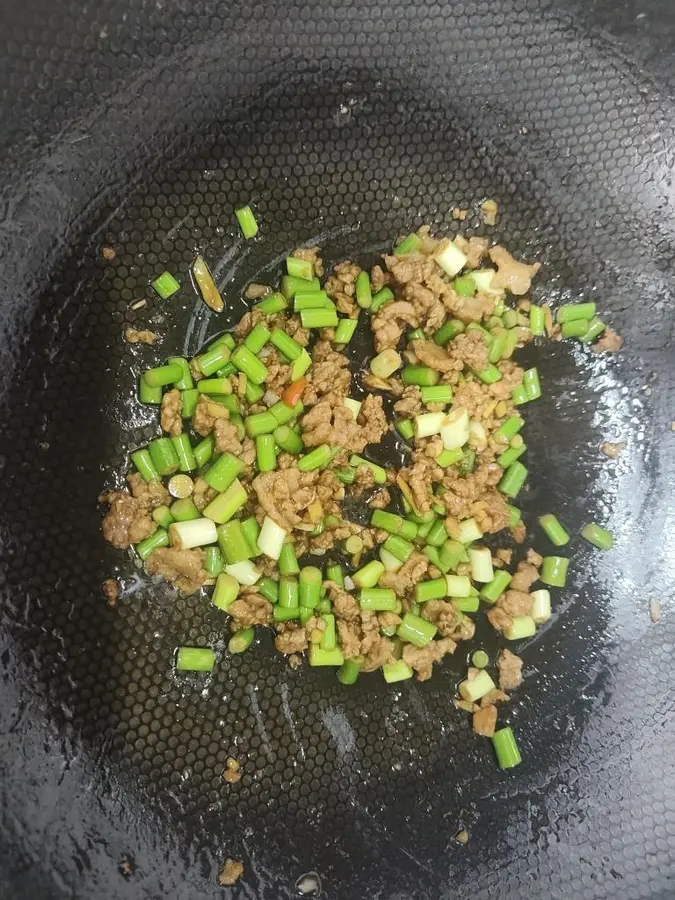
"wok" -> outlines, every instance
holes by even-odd
[[[8,899],[221,897],[215,875],[226,856],[242,859],[246,870],[232,895],[274,899],[298,896],[297,878],[315,871],[326,898],[667,898],[675,895],[675,767],[673,759],[673,408],[673,196],[672,11],[666,3],[594,3],[463,0],[457,3],[232,3],[209,0],[24,1],[0,8],[0,183],[2,442],[0,661],[0,896]],[[541,373],[546,397],[528,411],[530,489],[522,499],[527,521],[553,510],[575,531],[587,520],[598,520],[617,534],[616,550],[604,555],[574,539],[569,587],[557,595],[554,620],[523,648],[526,678],[505,716],[518,735],[525,762],[503,774],[451,700],[466,658],[449,659],[429,683],[389,687],[373,676],[345,690],[330,673],[289,669],[265,636],[244,656],[221,659],[213,678],[174,678],[171,655],[179,643],[224,645],[222,618],[200,596],[181,598],[140,576],[130,560],[103,545],[96,496],[125,469],[125,448],[155,435],[156,419],[133,400],[140,369],[172,352],[190,353],[241,313],[242,287],[279,271],[281,255],[301,243],[319,242],[327,259],[372,262],[394,237],[424,223],[453,231],[452,207],[470,206],[467,230],[480,234],[475,204],[486,196],[498,200],[501,215],[493,234],[515,253],[544,263],[533,296],[543,302],[591,297],[627,343],[619,357],[598,357],[566,341],[528,348]],[[213,319],[189,287],[188,266],[202,250],[228,297],[228,321]],[[120,338],[124,325],[141,323],[163,333],[159,350],[130,349]],[[153,302],[147,283],[167,267],[185,283],[175,302]],[[231,211],[250,200],[262,225],[260,240],[243,244]],[[106,606],[98,585],[115,572],[125,587],[117,609]],[[230,754],[242,761],[243,781],[229,787],[220,776]],[[597,450],[603,439],[628,442],[620,460],[610,461]],[[650,621],[650,602],[659,600],[662,619]]]

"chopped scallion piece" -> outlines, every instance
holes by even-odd
[[[426,646],[433,638],[437,632],[437,628],[434,624],[411,612],[407,612],[398,628],[396,633],[401,640],[411,643],[420,648]]]
[[[135,545],[135,549],[141,559],[145,560],[158,548],[169,546],[169,538],[168,533],[164,528],[159,527],[149,536]]]
[[[566,322],[561,325],[561,333],[563,338],[577,338],[581,339],[588,332],[589,326],[589,321],[585,319],[579,319]]]
[[[502,769],[506,769],[514,767],[521,763],[521,757],[512,729],[509,727],[497,730],[492,737],[492,742],[497,758],[498,765]]]
[[[423,241],[417,234],[412,233],[400,241],[393,250],[393,254],[398,256],[420,251],[423,246]]]
[[[494,681],[485,670],[481,670],[472,678],[468,678],[459,684],[458,690],[462,699],[474,703],[478,701],[488,693],[496,688]]]
[[[186,647],[180,647],[177,652],[176,659],[176,671],[194,671],[209,672],[213,670],[215,663],[215,654],[213,650],[208,648]]]
[[[250,239],[256,236],[258,232],[258,225],[250,206],[247,205],[235,210],[235,215],[239,224],[242,234],[245,239]]]
[[[344,685],[351,685],[357,681],[362,665],[362,662],[357,658],[352,658],[344,661],[339,670],[337,676],[338,681]]]
[[[489,656],[484,650],[480,649],[473,652],[471,659],[472,664],[475,668],[482,669],[487,667],[489,663]]]
[[[372,304],[372,297],[370,277],[367,272],[361,271],[357,277],[355,291],[356,289],[356,300],[359,307],[365,309],[369,309]]]
[[[567,573],[569,562],[568,558],[553,556],[548,557],[544,557],[541,570],[540,579],[544,584],[557,587],[565,587]]]
[[[570,537],[555,515],[549,513],[544,515],[539,518],[539,523],[542,528],[551,541],[556,546],[564,546],[569,542]]]
[[[340,320],[336,329],[334,339],[334,343],[344,345],[350,342],[355,332],[358,325],[358,319],[345,318]]]
[[[370,371],[377,377],[383,379],[387,379],[402,366],[402,356],[394,349],[389,348],[383,351],[373,358],[370,363]]]
[[[376,312],[387,303],[394,299],[394,295],[392,290],[386,286],[380,289],[372,298],[370,309],[372,313]]]
[[[160,298],[167,299],[177,292],[180,288],[180,284],[170,272],[165,271],[150,284]]]
[[[438,384],[440,373],[424,365],[406,365],[401,372],[401,378],[404,383],[408,385],[431,386]]]
[[[558,324],[562,324],[580,320],[590,320],[596,315],[596,304],[593,302],[584,302],[586,303],[566,304],[560,307],[557,313],[556,320]]]
[[[362,589],[374,588],[380,578],[385,570],[381,562],[372,560],[360,569],[352,576],[352,580],[357,588]]]
[[[286,266],[288,274],[293,277],[300,278],[304,280],[311,281],[314,276],[313,265],[311,261],[290,256],[286,258]]]
[[[409,679],[413,677],[413,671],[410,667],[404,660],[401,659],[394,662],[387,663],[382,666],[383,676],[386,682],[390,684]]]
[[[231,637],[228,643],[228,649],[231,653],[236,654],[244,652],[249,648],[253,641],[255,636],[255,629],[251,626],[239,630]]]
[[[536,625],[532,617],[527,615],[513,617],[509,625],[504,629],[504,637],[508,640],[520,640],[534,636],[536,632]]]
[[[609,531],[594,523],[590,523],[583,526],[580,532],[581,536],[599,549],[604,550],[610,550],[613,546],[614,540],[612,535]]]
[[[338,317],[336,311],[327,309],[307,309],[300,312],[301,317],[302,327],[308,329],[338,327]]]

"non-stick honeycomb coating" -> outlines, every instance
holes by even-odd
[[[13,324],[36,303],[35,324],[19,351],[2,437],[4,461],[2,641],[5,821],[0,826],[0,872],[9,896],[218,897],[217,866],[228,854],[245,860],[243,896],[293,897],[296,877],[316,869],[328,898],[465,896],[668,897],[673,876],[672,665],[673,632],[668,606],[667,493],[672,484],[672,313],[672,244],[667,203],[668,108],[617,61],[533,4],[472,2],[456,6],[257,6],[229,11],[223,4],[107,4],[103,13],[69,2],[1,11],[6,52],[0,64],[7,161],[0,195],[5,203],[3,302]],[[532,406],[527,434],[531,487],[521,503],[529,518],[554,510],[572,530],[594,517],[620,535],[616,552],[605,557],[574,540],[570,585],[555,602],[562,615],[525,650],[526,682],[502,717],[516,728],[526,762],[509,776],[496,771],[489,744],[474,737],[450,700],[466,659],[460,651],[428,683],[389,688],[375,675],[345,690],[329,672],[291,671],[265,637],[243,657],[227,657],[222,617],[201,597],[182,598],[137,576],[131,562],[103,545],[95,496],[121,472],[130,442],[144,443],[157,432],[156,413],[133,402],[135,376],[146,366],[175,352],[193,353],[220,326],[197,301],[186,272],[198,248],[217,271],[234,306],[246,281],[279,274],[279,255],[318,236],[330,262],[347,257],[371,263],[394,236],[423,222],[454,230],[451,208],[473,204],[467,228],[480,231],[475,203],[488,195],[501,203],[498,236],[511,248],[544,261],[539,297],[592,296],[629,343],[623,358],[599,361],[565,344],[533,350],[549,401]],[[172,653],[179,643],[214,643],[219,662],[213,678],[173,677]],[[231,211],[250,199],[262,226],[259,242],[242,244]],[[147,282],[167,267],[184,283],[181,293],[165,303],[153,298]],[[164,339],[157,350],[122,343],[126,324],[155,327]],[[117,610],[107,609],[97,586],[118,568],[126,590]],[[629,439],[627,454],[615,465],[596,451],[601,439]],[[243,781],[231,787],[220,778],[229,755],[243,763]],[[73,744],[56,750],[40,709]],[[652,627],[647,603],[653,595],[663,600],[663,621]],[[134,858],[136,872],[127,878],[117,870],[123,852]],[[460,826],[471,833],[466,848],[452,842]],[[470,646],[497,646],[488,629]],[[134,314],[129,305],[141,296],[149,305]],[[102,247],[114,247],[115,261],[102,260]],[[536,530],[535,547],[550,549]]]

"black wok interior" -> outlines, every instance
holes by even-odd
[[[261,4],[128,0],[95,6],[80,0],[32,1],[0,8],[0,323],[2,502],[0,506],[0,896],[8,899],[221,897],[215,875],[226,856],[243,859],[246,873],[233,895],[262,898],[295,897],[302,873],[317,872],[327,898],[667,898],[674,894],[675,785],[673,755],[672,487],[675,469],[673,313],[673,112],[660,48],[673,16],[659,4],[575,7],[524,0],[469,0],[456,4]],[[574,530],[592,518],[617,535],[615,551],[604,555],[574,539],[568,587],[556,595],[554,619],[521,649],[526,678],[504,717],[517,731],[525,763],[506,774],[451,701],[467,657],[449,658],[428,683],[388,686],[375,675],[345,689],[330,671],[291,670],[265,636],[240,658],[227,655],[222,615],[200,595],[184,598],[144,577],[130,558],[103,545],[96,496],[123,478],[127,449],[157,434],[156,414],[134,400],[138,372],[172,353],[190,354],[241,316],[244,285],[280,273],[282,255],[299,244],[320,242],[326,259],[373,263],[394,237],[424,223],[455,233],[454,206],[471,206],[466,232],[492,235],[515,253],[544,263],[533,296],[541,301],[595,298],[604,317],[627,341],[622,355],[601,358],[571,343],[538,343],[520,357],[539,366],[545,397],[526,411],[530,485],[521,502],[528,523],[553,510]],[[212,316],[189,285],[189,264],[202,251],[228,297],[227,316]],[[182,643],[215,645],[220,659],[214,676],[175,678],[172,651]],[[246,244],[239,238],[232,209],[250,200],[261,224],[260,239]],[[147,324],[163,334],[160,348],[130,347],[120,339],[124,326]],[[148,282],[168,267],[185,287],[167,303],[154,299]],[[118,609],[107,608],[98,585],[114,573],[125,587]],[[485,196],[499,202],[499,226],[486,232],[476,209]],[[230,754],[242,760],[244,778],[234,787],[220,777]],[[598,452],[602,440],[626,440],[628,450],[614,463]],[[472,647],[497,645],[484,621]],[[651,599],[662,602],[661,622],[649,620]],[[536,549],[551,549],[539,531],[529,528]],[[632,49],[623,45],[632,21],[638,33]],[[470,833],[468,846],[453,841],[460,827]],[[102,246],[117,250],[113,263],[101,258]],[[354,346],[355,372],[367,348]]]

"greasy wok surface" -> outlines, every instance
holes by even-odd
[[[5,897],[217,897],[217,868],[227,855],[244,860],[240,896],[291,897],[303,872],[318,871],[326,897],[526,896],[535,890],[556,897],[667,897],[673,877],[672,646],[670,591],[673,461],[673,253],[669,182],[673,140],[665,64],[659,54],[669,14],[652,41],[637,19],[634,60],[562,11],[529,2],[466,2],[453,10],[435,5],[263,5],[242,10],[211,3],[111,3],[101,12],[74,1],[0,10],[3,168],[0,175],[3,420],[2,591],[0,610],[0,887]],[[95,496],[120,473],[131,434],[141,443],[154,435],[153,419],[134,403],[135,377],[156,357],[121,342],[123,325],[147,321],[164,334],[159,354],[192,353],[221,328],[187,287],[177,303],[155,304],[134,318],[129,306],[164,267],[185,275],[198,247],[204,252],[232,301],[230,321],[241,315],[240,289],[300,242],[318,241],[326,259],[372,262],[393,235],[422,224],[450,226],[450,210],[486,197],[500,201],[498,240],[545,263],[533,297],[544,302],[591,296],[627,343],[619,357],[599,359],[566,343],[534,352],[548,400],[527,412],[531,488],[521,504],[531,522],[540,512],[563,511],[573,529],[592,517],[608,525],[619,539],[611,555],[576,546],[569,582],[550,625],[524,650],[526,681],[508,715],[518,729],[524,764],[503,774],[450,701],[465,661],[449,660],[430,683],[393,689],[373,678],[346,690],[328,673],[289,669],[264,640],[209,680],[173,677],[171,655],[176,644],[219,641],[221,619],[196,597],[182,599],[135,576],[134,566],[103,546]],[[244,247],[236,236],[231,209],[251,198],[263,225],[261,241]],[[107,609],[98,586],[117,566],[127,592],[117,609]],[[242,760],[244,778],[233,788],[220,779],[228,755]],[[621,461],[611,463],[597,451],[603,439],[629,442]],[[629,12],[621,9],[616,31],[631,33]],[[651,598],[663,604],[660,623],[649,620]],[[467,847],[452,841],[460,827],[471,834]],[[596,6],[593,27],[613,21]],[[117,249],[114,264],[101,259],[103,246]]]

